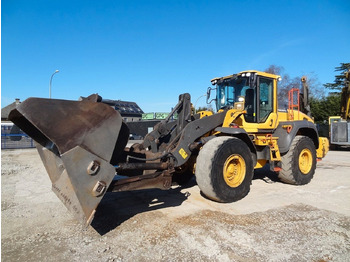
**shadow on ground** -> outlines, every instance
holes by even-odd
[[[174,207],[179,206],[189,197],[190,193],[188,192],[180,192],[183,190],[195,186],[197,181],[193,178],[186,185],[166,190],[155,189],[121,192],[108,192],[103,198],[96,211],[95,217],[91,225],[101,236],[116,228],[124,222],[136,215],[142,213],[169,207]]]
[[[254,170],[254,175],[253,180],[262,180],[267,183],[271,183],[280,182],[282,183],[279,179],[277,174],[274,172],[270,170],[270,166],[267,164],[262,168]]]
[[[350,146],[342,146],[332,145],[330,148],[331,151],[350,151]]]
[[[179,206],[189,197],[189,192],[180,192],[187,188],[191,188],[197,184],[194,177],[186,185],[166,190],[154,189],[134,191],[107,193],[106,194],[99,205],[96,212],[95,217],[91,225],[101,236],[116,228],[124,222],[136,215],[145,212],[171,207]],[[261,169],[255,170],[253,180],[260,179],[267,183],[272,183],[279,182],[277,175],[269,169],[268,165]]]

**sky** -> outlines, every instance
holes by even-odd
[[[126,0],[111,1],[73,0],[1,0],[1,108],[18,98],[22,101],[29,97],[49,97],[49,84],[51,75],[58,69],[52,80],[52,98],[73,100],[96,93],[107,99],[130,101],[136,102],[145,112],[168,112],[177,104],[180,93],[190,93],[194,106],[206,106],[205,94],[211,78],[224,76],[250,69],[264,70],[271,65],[282,66],[287,74],[293,77],[311,74],[317,77],[320,85],[334,81],[335,69],[341,63],[350,62],[350,0],[267,1],[220,1]]]

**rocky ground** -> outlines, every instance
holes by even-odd
[[[86,231],[82,229],[51,190],[51,183],[35,149],[25,150],[2,150],[1,155],[1,251],[2,261],[205,261],[349,261],[350,255],[350,151],[331,151],[323,161],[319,162],[314,179],[306,186],[292,186],[281,183],[267,170],[256,172],[249,195],[236,203],[222,204],[211,201],[201,196],[200,191],[194,180],[184,187],[174,187],[168,191],[152,190],[106,194],[99,207],[92,225]]]

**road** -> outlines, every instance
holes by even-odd
[[[204,198],[194,180],[184,187],[174,187],[169,191],[152,190],[106,194],[99,207],[92,225],[86,231],[82,229],[51,190],[51,183],[35,149],[27,150],[4,150],[0,153],[2,158],[1,183],[1,243],[2,261],[172,261],[348,261],[350,256],[350,151],[332,151],[319,163],[314,177],[310,184],[303,186],[294,186],[280,183],[271,171],[263,170],[255,173],[250,192],[245,198],[237,202],[228,204],[217,203]]]

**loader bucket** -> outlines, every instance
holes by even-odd
[[[120,114],[110,106],[90,98],[82,101],[76,101],[35,98],[30,98],[21,103],[18,107],[10,112],[9,118],[16,125],[35,140],[38,151],[51,180],[52,184],[52,189],[67,208],[75,217],[78,221],[87,226],[91,223],[98,205],[115,175],[115,168],[110,163],[112,157],[116,158],[119,153],[123,151],[128,139],[129,134],[125,130]]]

